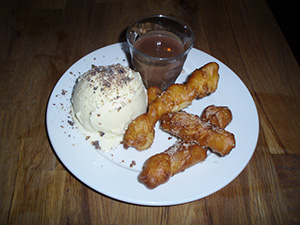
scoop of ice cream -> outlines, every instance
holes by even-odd
[[[119,63],[114,65],[104,66],[92,66],[92,69],[79,77],[74,87],[71,101],[73,108],[73,115],[75,123],[82,132],[94,142],[97,141],[102,149],[110,149],[116,146],[122,141],[123,135],[129,124],[129,123],[139,115],[145,112],[147,107],[147,94],[139,73],[132,70],[128,67],[123,66]]]

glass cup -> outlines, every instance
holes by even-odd
[[[179,19],[162,15],[154,15],[152,16],[146,17],[139,19],[131,24],[127,29],[126,36],[130,51],[132,65],[136,71],[140,72],[141,75],[146,88],[153,86],[158,86],[161,90],[165,90],[172,84],[173,84],[181,72],[185,61],[189,52],[193,47],[195,40],[194,33],[188,25]]]

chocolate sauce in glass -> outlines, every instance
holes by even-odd
[[[164,90],[173,83],[181,72],[186,56],[175,57],[181,55],[185,51],[181,41],[177,36],[169,32],[165,31],[158,32],[151,32],[139,38],[134,45],[135,49],[144,54],[152,57],[146,57],[140,54],[134,54],[133,61],[133,65],[136,70],[140,72],[143,78],[146,87],[157,86],[163,90]]]
[[[162,34],[153,34],[151,35],[146,35],[137,40],[137,41],[134,46],[137,50],[149,56],[161,58],[169,58],[177,56],[183,53],[184,49],[179,38],[177,41],[176,39],[168,35]]]

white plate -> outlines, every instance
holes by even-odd
[[[205,53],[196,49],[192,49],[187,59],[182,73],[177,80],[178,83],[184,82],[189,74],[195,69],[213,61],[218,63],[220,67],[220,79],[217,91],[211,95],[202,99],[193,101],[192,105],[184,110],[199,115],[206,106],[213,104],[220,106],[228,106],[233,114],[233,122],[226,128],[236,136],[236,146],[228,156],[220,157],[211,153],[206,160],[188,169],[184,172],[174,176],[166,183],[151,191],[136,180],[145,160],[152,155],[165,150],[177,140],[165,133],[156,126],[156,135],[152,147],[146,151],[140,152],[132,148],[125,150],[122,145],[110,152],[97,151],[72,124],[72,118],[70,114],[70,100],[73,87],[78,76],[89,70],[92,64],[99,65],[106,65],[118,63],[128,66],[128,48],[126,43],[118,43],[97,50],[80,59],[66,71],[57,83],[49,99],[46,117],[48,133],[54,150],[61,161],[70,172],[89,187],[103,194],[122,201],[136,204],[157,206],[181,204],[205,197],[221,189],[238,176],[248,163],[255,149],[259,131],[259,121],[255,104],[248,90],[236,74],[220,61]]]

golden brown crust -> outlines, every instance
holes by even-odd
[[[167,154],[162,153],[153,156],[148,159],[145,163],[143,169],[138,178],[140,182],[145,184],[149,189],[152,189],[156,187],[161,184],[165,183],[170,179],[171,175],[171,159],[169,155]]]
[[[217,106],[211,105],[207,107],[206,107],[202,113],[200,117],[201,121],[208,122],[209,122],[223,129],[232,121],[232,114],[229,108],[225,106]]]
[[[172,176],[180,172],[182,172],[186,169],[202,161],[204,161],[207,156],[207,148],[201,146],[194,142],[187,142],[180,140],[177,143],[167,150],[164,152],[170,155],[171,159],[171,172]]]
[[[138,178],[140,182],[150,189],[152,189],[162,184],[167,182],[171,177],[180,172],[182,172],[186,169],[204,160],[207,156],[207,149],[195,143],[191,143],[180,141],[174,145],[164,152],[153,156],[148,159],[144,164],[143,169]]]
[[[209,94],[214,92],[217,88],[219,78],[218,71],[219,67],[217,63],[209,63],[201,68],[194,71],[188,80],[187,84],[174,84],[172,85],[158,97],[151,102],[148,109],[148,112],[136,118],[128,127],[124,135],[123,143],[125,148],[130,146],[134,147],[138,150],[144,150],[150,147],[153,141],[154,137],[154,126],[161,116],[166,113],[179,111],[189,105],[196,97],[201,98]]]
[[[161,123],[160,125],[162,129],[179,138],[185,141],[192,142],[196,142],[202,146],[209,147],[214,151],[222,155],[227,155],[235,146],[235,139],[233,134],[210,123],[201,121],[200,116],[190,114],[183,111],[172,113],[165,114],[161,118]]]
[[[124,140],[123,144],[126,149],[130,146],[134,146],[139,150],[145,149],[150,147],[152,145],[154,137],[154,131],[153,126],[148,117],[147,114],[142,114],[130,123],[128,129],[131,132],[126,132],[126,140],[124,134]]]
[[[161,89],[155,86],[151,86],[153,87],[148,88],[147,93],[148,101],[148,105],[150,105],[150,103],[154,101],[162,92],[163,91],[159,90]]]
[[[180,140],[163,153],[157,154],[149,158],[145,163],[142,171],[139,176],[139,181],[149,188],[152,189],[168,181],[170,177],[198,163],[199,162],[204,161],[207,156],[207,148],[203,147],[198,144],[194,142],[187,142]],[[219,124],[221,123],[224,129],[231,121],[232,115],[230,118],[231,113],[229,109],[225,107],[208,106],[202,113],[204,119],[211,123],[217,122]]]

